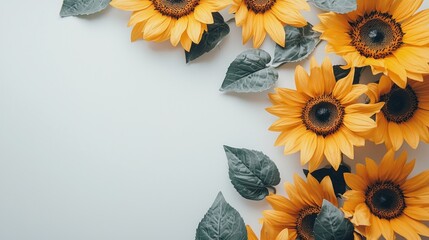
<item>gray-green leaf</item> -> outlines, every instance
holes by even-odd
[[[344,215],[341,210],[334,206],[333,204],[326,200],[323,200],[323,204],[320,212],[317,217],[313,228],[314,232],[315,240],[352,240],[353,236],[354,228],[352,223],[348,219],[344,218]]]
[[[80,15],[87,15],[95,13],[103,10],[107,7],[111,0],[64,0],[63,3],[60,13],[60,16],[63,17],[73,16]]]
[[[202,39],[199,44],[192,43],[191,47],[190,52],[185,51],[186,63],[194,60],[215,48],[220,42],[223,38],[229,34],[230,30],[229,26],[225,22],[221,14],[215,11],[212,15],[215,23],[207,25],[208,31],[203,33]]]
[[[212,205],[199,224],[196,234],[196,240],[247,240],[247,233],[244,221],[238,212],[226,202],[221,192],[220,191],[217,197]]]
[[[356,0],[309,0],[310,3],[311,1],[314,5],[322,10],[326,11],[330,11],[342,14],[347,13],[353,11],[357,9],[357,5]]]
[[[281,64],[289,62],[297,62],[303,60],[309,56],[314,50],[320,41],[320,33],[313,30],[312,27],[313,27],[309,22],[308,25],[304,27],[300,28],[293,27],[288,25],[285,27],[286,35],[286,46],[284,47],[276,44],[273,63],[281,65]]]
[[[259,92],[267,90],[273,87],[278,78],[278,71],[272,67],[266,66],[271,60],[271,56],[263,50],[257,49],[250,49],[238,55],[236,59],[231,63],[227,71],[226,76],[220,89],[220,91],[231,92]]]
[[[240,149],[227,146],[223,146],[228,160],[229,170],[229,176],[234,188],[238,191],[240,195],[247,199],[254,200],[263,200],[269,193],[268,189],[280,183],[280,174],[274,162],[270,158],[260,151],[251,150],[242,148]]]

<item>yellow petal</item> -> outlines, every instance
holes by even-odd
[[[380,219],[380,225],[381,225],[380,229],[385,239],[394,239],[395,237],[393,229],[391,226],[390,221],[389,221],[385,219]]]
[[[387,181],[393,178],[393,174],[395,174],[395,172],[396,162],[393,161],[394,157],[394,152],[391,148],[383,157],[380,163],[379,169],[377,166],[376,167],[378,168],[379,172],[378,176],[375,178],[378,178],[382,181]],[[376,179],[371,179],[374,180]]]
[[[332,93],[333,90],[336,83],[336,82],[331,61],[330,60],[327,56],[321,65],[324,81],[324,90],[325,94],[329,94]]]
[[[271,38],[279,45],[283,47],[285,46],[285,31],[283,26],[280,22],[271,12],[267,11],[264,15],[264,25],[265,29]]]
[[[190,39],[195,43],[199,43],[202,30],[202,24],[198,21],[191,15],[188,15],[188,22],[187,33]]]
[[[347,106],[345,109],[346,114],[354,114],[358,113],[362,114],[366,114],[369,116],[371,116],[379,112],[382,107],[383,107],[384,103],[382,102],[383,103],[371,104],[355,104]]]
[[[364,202],[356,206],[355,210],[352,220],[351,218],[351,222],[358,226],[366,226],[370,225],[370,219],[371,215],[370,211]]]
[[[344,98],[351,90],[352,88],[352,84],[353,82],[355,69],[353,68],[352,68],[349,74],[344,78],[339,80],[336,84],[333,90],[333,94],[335,98],[340,99]]]
[[[243,24],[242,29],[242,43],[244,44],[248,42],[252,35],[253,27],[253,20],[254,16],[253,12],[249,12],[248,14],[246,23]]]
[[[170,25],[171,19],[170,17],[165,17],[155,16],[151,18],[146,22],[143,32],[143,38],[150,41],[154,40],[156,38],[162,34],[163,34],[167,31],[165,31],[168,27]]]
[[[340,101],[342,105],[346,105],[354,103],[364,94],[368,91],[368,87],[366,85],[360,84],[354,84],[353,86],[352,84],[351,90],[347,93],[349,94],[342,96],[344,97],[340,99]]]
[[[404,193],[407,193],[415,191],[421,188],[423,187],[421,186],[427,186],[429,183],[429,170],[427,170],[407,180],[401,187],[402,190],[403,188]]]
[[[128,23],[128,26],[133,26],[140,22],[145,22],[145,21],[153,16],[158,13],[154,8],[155,7],[150,7],[146,9],[145,10],[133,12]]]
[[[317,67],[311,67],[310,70],[310,81],[307,87],[307,89],[308,87],[312,93],[316,96],[320,96],[324,94],[324,82],[322,70],[316,63],[314,58],[310,58],[313,59],[309,62],[317,65],[315,66]]]
[[[189,52],[192,45],[192,41],[191,40],[188,36],[186,32],[184,32],[181,37],[180,41],[183,48],[188,52]]]
[[[206,24],[210,24],[214,23],[213,15],[212,14],[210,10],[207,6],[203,4],[199,4],[196,8],[195,6],[194,15],[195,19],[201,22]]]
[[[291,202],[290,200],[283,196],[277,194],[273,194],[266,197],[267,202],[272,206],[274,210],[292,213],[292,212],[296,211],[295,207]]]
[[[255,48],[259,48],[262,44],[266,36],[266,32],[264,30],[264,18],[262,14],[256,14],[254,15],[253,24],[254,29],[253,32],[253,47]]]
[[[383,13],[388,12],[390,10],[391,4],[394,2],[391,0],[379,0],[375,1],[376,3],[376,10],[377,10]]]
[[[256,235],[252,229],[249,225],[246,225],[247,235],[247,239],[250,240],[258,240],[257,236]]]
[[[264,220],[270,223],[270,225],[279,226],[285,226],[288,222],[296,220],[289,215],[283,212],[272,210],[266,210],[264,211],[263,212]]]
[[[369,179],[371,183],[377,182],[379,179],[379,170],[378,166],[375,161],[369,158],[366,158],[365,160],[367,172]]]
[[[315,95],[308,86],[309,86],[310,78],[306,71],[305,70],[302,66],[298,65],[295,70],[295,83],[297,90],[298,91],[304,93],[308,96],[310,97],[314,97]]]
[[[353,159],[354,159],[354,151],[353,144],[350,143],[347,138],[344,134],[342,130],[339,130],[338,132],[332,135],[336,143],[339,147],[342,153],[344,153],[348,158]]]
[[[406,88],[407,78],[407,73],[404,67],[400,64],[396,58],[392,57],[388,57],[385,59],[385,63],[387,66],[389,78],[390,76],[391,78],[394,83],[402,88]]]
[[[335,170],[338,170],[339,166],[341,163],[341,152],[335,141],[331,135],[325,138],[325,143],[324,156],[325,154],[327,160],[332,166]]]
[[[316,170],[320,165],[323,160],[323,156],[324,152],[325,141],[323,136],[317,136],[317,146],[314,154],[309,164],[309,171],[312,172]]]
[[[380,220],[379,218],[373,215],[371,215],[370,218],[371,225],[366,227],[366,229],[365,234],[368,240],[375,240],[379,239],[382,233],[381,232],[381,228],[384,227],[379,225],[381,225],[379,220]]]
[[[235,13],[235,17],[236,25],[238,26],[242,26],[246,21],[248,14],[248,10],[247,6],[244,3],[240,5],[237,12]]]
[[[133,28],[131,34],[131,41],[133,42],[137,40],[138,39],[143,38],[143,31],[144,23],[137,23]]]
[[[136,11],[144,9],[153,4],[151,3],[153,2],[146,0],[112,0],[110,3],[110,5],[116,8],[127,11]]]
[[[325,199],[332,203],[333,205],[338,206],[338,202],[336,197],[332,182],[329,176],[327,176],[323,178],[320,184],[322,187],[324,194],[324,199]]]
[[[185,16],[178,19],[175,24],[171,31],[171,36],[170,40],[172,45],[175,46],[180,42],[182,35],[185,31],[187,27],[188,21],[187,16]]]
[[[392,3],[391,9],[391,13],[397,22],[400,22],[410,17],[419,9],[423,2],[423,0],[397,0]]]
[[[429,64],[428,66],[429,57],[421,58],[415,55],[413,49],[414,47],[403,46],[393,53],[393,54],[401,65],[403,65],[407,71],[410,71],[416,73],[422,73],[424,74],[429,73]],[[429,31],[426,31],[423,34],[420,30],[419,33],[414,35],[415,36],[410,36],[411,33],[409,31],[404,37],[404,42],[407,41],[419,43],[419,45],[429,45]],[[429,30],[429,26],[428,29]]]
[[[396,151],[402,146],[404,138],[403,138],[401,129],[399,125],[393,122],[389,122],[388,125],[389,137],[395,151]]]
[[[404,209],[404,213],[411,218],[421,221],[429,221],[429,209],[416,206],[408,206]]]
[[[404,219],[403,217],[404,215],[400,216],[402,217],[391,219],[390,222],[392,227],[394,231],[405,238],[409,240],[421,240],[421,239],[417,233],[414,230],[408,223],[407,221],[403,220]]]
[[[306,135],[304,137],[305,139],[306,140],[302,142],[301,155],[301,165],[304,165],[308,163],[314,154],[317,146],[317,138],[316,134],[308,131]]]
[[[412,128],[410,126],[408,123],[403,123],[401,127],[403,138],[404,136],[405,141],[409,144],[411,148],[415,149],[418,147],[419,141],[419,133],[417,132]]]
[[[351,190],[347,190],[342,196],[344,200],[343,209],[344,210],[351,213],[351,215],[353,215],[352,212],[353,213],[356,207],[360,204],[365,202],[365,198],[366,198],[363,192],[361,191]]]
[[[348,173],[344,173],[344,176],[346,184],[352,189],[358,191],[365,191],[367,187],[367,185],[365,181],[359,176],[354,174]]]
[[[344,116],[344,120],[343,122],[345,126],[349,129],[354,132],[363,132],[368,131],[376,127],[376,123],[369,117],[367,115],[361,114],[347,114]]]
[[[427,28],[427,27],[429,24],[429,9],[424,9],[426,10],[421,11],[418,13],[409,18],[402,23],[401,22],[401,26],[404,32],[407,33],[411,30],[418,29]]]
[[[280,20],[284,23],[295,27],[303,27],[307,25],[307,21],[306,20],[299,11],[288,8],[287,4],[283,3],[286,1],[276,1],[276,2],[271,9],[271,10],[279,20]]]
[[[167,39],[170,34],[170,31],[166,31],[166,29],[170,26],[171,20],[171,18],[167,17],[166,16],[163,20],[162,18],[153,17],[148,20],[144,27],[143,34],[143,38],[150,41],[154,41],[155,40],[160,41],[163,37],[161,36],[166,35],[167,35]]]
[[[277,235],[276,240],[288,240],[289,238],[288,229],[286,229],[288,228],[284,229]]]

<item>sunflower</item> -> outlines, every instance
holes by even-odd
[[[309,6],[305,0],[234,0],[229,11],[231,13],[235,13],[236,26],[242,26],[242,33],[243,45],[253,36],[253,44],[254,48],[259,48],[263,42],[266,36],[266,32],[278,45],[285,46],[285,32],[284,27],[286,24],[296,27],[303,27],[307,25],[307,22],[298,10],[310,10]]]
[[[429,10],[425,10],[415,14],[424,0],[357,0],[358,9],[347,14],[327,13],[319,15],[321,23],[313,28],[322,33],[321,38],[328,42],[327,51],[335,53],[344,57],[349,66],[360,67],[370,65],[374,74],[383,73],[391,78],[401,88],[406,88],[407,78],[423,82],[423,75],[429,73]]]
[[[386,76],[382,76],[380,80],[379,84],[371,83],[368,85],[369,91],[368,95],[372,102],[385,102],[385,104],[379,113],[376,114],[376,121],[378,127],[368,132],[369,138],[377,144],[385,142],[388,149],[392,148],[396,151],[402,146],[404,139],[412,148],[416,149],[421,139],[428,144],[429,140],[429,84],[413,81],[409,81],[405,88],[401,88],[396,85]],[[428,81],[429,77],[425,77],[426,81]]]
[[[395,238],[394,234],[397,233],[407,239],[421,239],[419,235],[429,236],[429,228],[420,221],[429,221],[429,170],[428,170],[408,179],[408,176],[414,168],[415,160],[407,163],[407,155],[404,151],[395,161],[394,156],[394,151],[390,150],[385,154],[379,166],[374,160],[367,158],[366,165],[360,164],[356,164],[356,174],[344,173],[346,184],[352,189],[344,194],[345,201],[343,207],[343,209],[347,216],[352,217],[351,220],[368,239],[378,239],[382,234],[385,239],[391,240]]]
[[[263,213],[263,228],[261,231],[261,240],[286,239],[300,239],[305,240],[314,239],[313,232],[313,228],[315,220],[321,209],[323,199],[327,200],[338,207],[338,204],[330,178],[326,176],[320,183],[310,174],[308,175],[307,182],[295,173],[294,178],[295,185],[288,183],[284,185],[289,198],[278,195],[269,195],[266,199],[274,210],[265,210]]]
[[[221,10],[230,4],[230,0],[139,0],[112,0],[110,4],[114,7],[123,10],[134,11],[129,21],[128,25],[133,27],[130,40],[134,41],[141,38],[150,41],[161,42],[170,39],[171,44],[176,47],[179,42],[186,51],[190,51],[192,43],[199,43],[204,32],[207,31],[207,24],[212,24],[214,21],[212,14]]]
[[[370,117],[381,110],[383,103],[369,104],[357,103],[359,97],[367,91],[367,86],[359,84],[353,85],[354,67],[347,76],[336,83],[333,71],[332,65],[329,59],[325,59],[320,68],[313,58],[311,62],[311,72],[309,76],[301,66],[296,67],[295,79],[297,90],[278,88],[275,94],[269,94],[273,105],[266,110],[280,118],[268,129],[281,132],[275,144],[277,146],[285,145],[284,153],[289,154],[301,150],[301,165],[309,163],[310,171],[314,171],[321,163],[324,155],[333,167],[337,170],[341,162],[341,153],[352,159],[354,158],[354,146],[363,146],[366,140],[360,134],[376,127],[375,121]]]

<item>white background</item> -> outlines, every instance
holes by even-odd
[[[291,180],[294,172],[302,173],[297,154],[284,157],[281,147],[272,146],[278,134],[266,130],[276,118],[264,110],[270,105],[266,92],[258,94],[225,94],[218,91],[230,62],[241,52],[250,47],[241,45],[241,30],[230,23],[231,33],[218,48],[191,64],[185,64],[183,49],[171,47],[169,43],[158,44],[141,41],[130,43],[130,29],[126,26],[130,13],[110,8],[95,16],[60,18],[59,13],[62,4],[60,0],[18,1],[0,1],[0,239],[5,240],[93,240],[194,239],[195,229],[219,191],[223,192],[227,201],[240,212],[245,221],[258,231],[261,211],[270,208],[266,202],[253,202],[241,198],[229,181],[223,145],[261,150],[271,157],[279,167],[283,182]],[[419,151],[409,151],[409,156],[418,158],[415,174],[429,167],[427,160],[428,147],[421,143]],[[293,71],[295,64],[281,67],[278,86],[294,88]],[[385,147],[368,144],[367,148],[359,148],[356,160],[361,161],[365,156],[380,157]],[[320,62],[325,56],[323,42],[314,54]],[[267,40],[262,47],[273,55],[274,44]],[[313,25],[318,22],[314,12],[305,14]],[[308,68],[308,60],[302,64]],[[284,192],[280,184],[279,193]]]

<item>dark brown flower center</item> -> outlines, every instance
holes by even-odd
[[[276,0],[245,0],[245,3],[248,9],[256,13],[263,13],[271,9],[274,4],[275,4]]]
[[[166,16],[172,17],[177,19],[182,17],[188,15],[194,11],[195,7],[199,5],[199,0],[150,0],[153,2],[155,9],[159,11],[162,14]]]
[[[401,216],[406,206],[405,202],[405,198],[403,193],[399,186],[391,182],[377,182],[367,188],[366,193],[366,204],[369,208],[372,214],[380,218],[389,220]]]
[[[318,135],[321,135],[325,137],[336,132],[342,125],[345,112],[344,113],[344,108],[339,101],[330,95],[321,95],[323,96],[316,97],[309,100],[303,109],[302,114],[302,118],[303,122],[307,129],[312,131]]]
[[[380,97],[380,101],[386,102],[381,110],[384,115],[388,121],[398,123],[402,123],[407,121],[412,118],[415,112],[418,108],[418,99],[414,91],[408,84],[404,90],[396,85],[391,88],[390,92]]]
[[[301,209],[298,215],[298,217],[296,221],[296,227],[298,238],[302,240],[313,240],[314,238],[313,229],[316,218],[320,211],[320,207],[308,207]]]
[[[352,39],[351,43],[361,55],[370,58],[380,59],[389,56],[403,44],[402,40],[404,35],[400,24],[393,19],[388,13],[383,13],[374,11],[370,13],[367,13],[363,16],[359,17],[356,21],[350,23],[351,29],[349,33]]]

